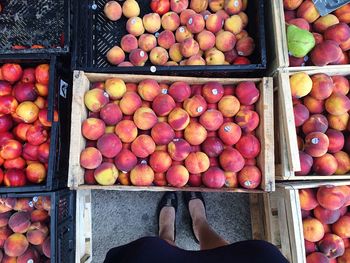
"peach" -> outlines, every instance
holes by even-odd
[[[235,96],[231,95],[225,95],[227,96],[222,97],[218,104],[218,108],[224,117],[234,117],[238,112],[240,108],[240,101]]]
[[[171,127],[176,131],[184,130],[188,125],[190,121],[190,119],[189,115],[186,111],[179,107],[177,107],[171,111],[168,117],[168,122]]]
[[[114,160],[114,164],[115,164],[117,169],[121,170],[123,172],[128,172],[130,171],[136,166],[137,162],[137,158],[130,150],[126,149],[122,149],[119,153],[115,158]]]
[[[190,144],[186,141],[182,139],[179,138],[174,140],[168,144],[168,152],[171,158],[175,161],[181,161],[185,160],[190,153],[191,152],[191,148]]]
[[[143,50],[139,48],[138,48],[131,51],[129,57],[130,62],[135,66],[144,66],[144,65],[148,59],[148,54]]]
[[[199,48],[203,51],[209,50],[210,49],[214,47],[216,42],[215,41],[215,35],[211,32],[207,30],[203,30],[198,34],[196,39],[197,39],[199,46]]]
[[[172,60],[176,62],[180,62],[182,60],[182,56],[180,48],[180,43],[176,43],[170,47],[169,51],[169,55]]]
[[[242,10],[243,6],[242,0],[225,0],[224,9],[229,15],[232,15],[237,14]]]
[[[324,115],[320,114],[315,114],[313,115],[312,115],[303,123],[302,128],[303,133],[307,135],[308,134],[312,132],[320,132],[325,133],[328,128],[328,121],[326,117]]]
[[[222,28],[224,24],[224,19],[220,16],[217,14],[210,14],[206,20],[205,22],[206,24],[206,29],[211,32],[215,34],[215,33],[219,32]]]
[[[144,134],[143,134],[139,136],[132,142],[131,147],[132,152],[138,157],[141,158],[145,158],[147,157],[155,151],[156,146],[151,136]]]
[[[219,128],[223,123],[223,117],[221,112],[217,110],[213,109],[209,109],[200,116],[199,122],[209,131],[215,131],[219,129]]]
[[[195,95],[191,98],[189,98],[185,100],[183,106],[190,116],[191,117],[199,117],[201,114],[205,112],[207,108],[207,104],[204,98],[200,95]]]
[[[220,154],[219,158],[221,166],[224,170],[224,171],[239,172],[244,167],[245,161],[240,152],[235,149],[228,147]]]
[[[133,117],[134,122],[137,127],[138,128],[142,130],[148,130],[150,129],[158,122],[157,117],[153,110],[150,108],[146,107],[142,107],[137,110],[136,111]]]
[[[340,211],[338,210],[329,210],[324,208],[320,206],[317,206],[314,210],[313,212],[315,217],[322,223],[325,224],[332,224],[336,222],[340,217]]]
[[[312,34],[313,34],[315,41],[315,43],[316,45],[322,43],[324,40],[324,38],[322,34],[317,33],[313,32]],[[305,65],[305,62],[304,64],[306,57],[308,60],[308,56],[307,58],[306,56],[304,60],[304,56],[303,58],[299,58],[299,60],[301,59],[303,61],[302,64]],[[295,59],[297,59],[296,57]]]
[[[146,101],[153,101],[160,93],[161,95],[161,89],[157,81],[150,79],[144,79],[146,80],[142,80],[138,85],[138,92],[142,99]]]
[[[192,56],[186,61],[186,65],[188,66],[193,65],[202,65],[202,66],[206,65],[206,63],[204,59],[203,60],[202,56],[197,54]]]
[[[7,211],[9,212],[4,212],[0,214],[0,229],[7,226],[8,224],[9,218],[10,218],[12,214],[11,211]]]
[[[7,226],[5,226],[0,228],[0,248],[3,248],[4,246],[5,241],[7,240],[9,236],[13,233],[9,227]]]
[[[89,118],[85,120],[84,120],[82,124],[82,135],[87,139],[92,140],[96,140],[103,135],[106,127],[105,128],[105,124],[102,120],[95,118]]]
[[[174,98],[175,102],[182,102],[189,98],[191,95],[191,89],[189,85],[185,82],[180,81],[176,82],[173,82],[175,83],[171,84],[168,90],[168,94]]]
[[[259,90],[256,87],[255,83],[251,81],[245,81],[247,82],[242,82],[238,84],[235,90],[235,94],[241,104],[246,105],[252,105],[258,101],[260,94]]]
[[[344,114],[348,111],[350,110],[350,99],[346,96],[342,94],[336,93],[334,94],[332,94],[325,102],[325,107],[327,112],[333,115],[340,115]]]
[[[323,186],[318,189],[317,194],[317,199],[319,203],[323,208],[331,210],[336,210],[342,207],[345,203],[348,197],[348,190],[347,186],[343,187],[327,186]]]
[[[316,99],[321,100],[327,99],[332,93],[333,91],[333,83],[332,79],[328,75],[321,73],[317,74],[316,74],[311,77],[313,83],[311,92],[310,93],[311,96]]]
[[[175,36],[173,32],[169,30],[163,30],[158,36],[158,45],[163,48],[165,49],[169,49],[174,43],[175,45]]]
[[[156,33],[161,27],[161,20],[159,14],[155,13],[148,13],[150,14],[145,14],[143,17],[143,24],[146,31],[150,33]]]
[[[224,6],[224,4],[225,0],[210,0],[209,3],[209,7],[212,12],[216,12],[220,10],[223,10]]]
[[[290,84],[292,96],[294,98],[300,98],[305,96],[310,93],[313,83],[311,78],[307,74],[303,72],[298,72],[300,73],[293,74],[290,78]]]
[[[22,154],[23,158],[24,158],[28,161],[37,161],[38,159],[38,148],[40,147],[30,144],[31,143],[27,143],[23,145]]]
[[[122,6],[122,12],[124,16],[128,18],[132,17],[136,17],[139,16],[140,12],[140,8],[137,2],[138,1],[132,0],[128,0],[124,2]]]
[[[298,8],[301,4],[304,1],[302,0],[283,0],[283,5],[284,9],[289,10],[294,10]]]
[[[202,147],[203,151],[210,157],[217,157],[221,154],[224,149],[223,143],[222,142],[219,138],[213,137],[209,137],[203,142]]]
[[[338,263],[345,263],[349,262],[350,258],[350,249],[346,247],[346,244],[345,246],[346,248],[344,254],[338,257],[337,260]]]
[[[184,40],[188,38],[192,38],[193,36],[193,35],[188,29],[186,26],[181,26],[176,30],[175,34],[175,38],[178,43],[180,43],[184,41]]]
[[[154,173],[151,167],[147,165],[145,161],[143,161],[132,169],[130,173],[130,180],[133,185],[140,186],[147,186],[151,185],[154,179]]]
[[[0,96],[2,96],[11,95],[12,93],[12,88],[10,84],[10,83],[1,80],[0,83]]]
[[[318,175],[331,175],[335,173],[337,169],[338,165],[337,161],[333,155],[327,153],[320,157],[314,158],[313,167],[314,172]]]
[[[18,102],[29,101],[35,101],[38,96],[37,92],[36,92],[34,84],[18,82],[15,86],[14,84],[13,90],[12,92],[14,97],[15,97]]]
[[[124,35],[121,40],[121,44],[120,45],[123,50],[124,51],[128,53],[129,53],[133,50],[138,48],[138,41],[137,39],[134,35],[130,34],[126,34],[128,35]]]
[[[257,112],[251,110],[243,109],[237,113],[235,117],[235,121],[241,128],[244,132],[249,132],[253,131],[258,127],[259,123],[259,116]]]
[[[324,236],[324,228],[321,222],[318,220],[314,218],[307,218],[303,220],[303,227],[304,239],[310,242],[317,242],[321,240]]]
[[[339,220],[332,225],[332,229],[335,234],[342,238],[349,238],[350,236],[350,216],[346,215],[345,215],[341,217],[340,216]]]
[[[160,94],[153,100],[152,107],[157,116],[167,116],[176,106],[174,99],[169,95],[167,94]]]
[[[190,173],[188,182],[189,186],[196,187],[200,187],[202,184],[202,175],[200,174],[191,174]]]
[[[255,48],[255,44],[253,38],[249,37],[245,37],[238,40],[236,44],[236,49],[239,56],[250,56],[253,52]]]
[[[165,145],[172,141],[174,139],[175,135],[174,131],[168,123],[164,122],[159,122],[153,127],[151,131],[151,135],[154,141],[157,145]]]
[[[313,132],[308,134],[305,138],[305,152],[313,157],[319,157],[323,155],[327,152],[329,144],[329,140],[327,136],[324,134],[320,132]]]
[[[20,65],[19,64],[15,64],[7,63],[3,65],[1,69],[2,76],[2,80],[8,81],[8,82],[12,83],[16,82],[22,78],[23,72],[23,71]]]
[[[254,189],[258,187],[260,185],[262,178],[261,172],[259,168],[255,166],[250,165],[246,165],[248,166],[242,167],[244,168],[238,172],[237,178],[239,183],[243,188],[250,189]]]
[[[321,17],[316,20],[313,24],[313,28],[316,32],[320,33],[324,33],[328,28],[339,23],[338,17],[332,14],[328,14],[326,15]]]
[[[299,192],[299,196],[301,210],[302,209],[306,211],[309,211],[317,207],[318,205],[315,192],[313,189],[300,189]]]
[[[307,175],[310,173],[313,163],[313,158],[308,154],[301,151],[299,151],[299,157],[301,168],[302,169],[294,174],[297,176],[302,176]]]
[[[127,21],[126,25],[126,29],[128,33],[133,35],[136,37],[140,36],[144,33],[145,29],[143,25],[143,22],[141,18],[139,17],[130,17]]]
[[[347,113],[345,113],[341,115],[328,115],[328,117],[329,127],[339,131],[343,131],[346,130],[349,118],[349,114]]]
[[[221,51],[224,52],[230,51],[236,44],[236,38],[234,34],[228,31],[221,31],[217,33],[216,38],[216,48]]]
[[[154,176],[153,184],[157,186],[166,186],[167,184],[166,177],[165,173],[155,173]]]
[[[109,101],[109,94],[100,89],[96,88],[86,92],[84,98],[85,105],[90,111],[95,112],[99,112]],[[110,82],[109,82],[110,84],[112,83]],[[120,87],[115,87],[118,88]]]
[[[168,62],[169,57],[168,53],[165,48],[160,47],[156,47],[152,49],[150,55],[150,60],[152,64],[157,65],[163,65]]]
[[[34,222],[36,223],[31,224],[27,233],[26,234],[27,239],[30,244],[35,245],[40,245],[43,243],[45,239],[48,235],[49,231],[47,227],[43,224],[39,222]]]
[[[203,86],[202,91],[203,96],[208,103],[215,103],[219,102],[222,97],[223,97],[224,91],[223,85],[221,83],[212,81],[214,82],[208,82]]]
[[[342,50],[346,51],[350,49],[350,27],[345,23],[341,22],[339,23],[331,26],[327,28],[327,29],[324,33],[324,38],[327,40],[332,40],[337,42]]]
[[[109,49],[106,55],[107,60],[110,64],[115,65],[117,65],[121,63],[125,60],[125,55],[124,51],[121,47],[117,46],[114,46],[110,49]]]
[[[127,91],[122,98],[119,103],[119,107],[121,111],[124,115],[133,115],[137,109],[141,107],[142,103],[140,96],[135,92],[131,91]],[[119,112],[117,112],[116,107],[114,107],[115,109],[110,113],[116,114],[118,118],[119,116]],[[113,116],[109,116],[109,118],[117,119],[116,117],[112,115]],[[103,114],[103,111],[101,111],[101,114]],[[117,124],[117,121],[115,124],[111,124],[113,125]]]
[[[242,132],[240,127],[236,124],[232,122],[227,122],[223,124],[218,131],[219,138],[220,138],[225,145],[227,145],[231,146],[235,144],[240,140]]]
[[[109,162],[103,162],[94,172],[94,176],[97,183],[101,185],[105,185],[106,186],[115,184],[116,181],[118,177],[118,171],[114,164]]]
[[[205,21],[202,15],[198,14],[193,14],[188,17],[188,19],[186,25],[188,29],[191,33],[196,34],[201,32],[204,30],[206,22]]]
[[[305,19],[301,18],[296,18],[289,20],[289,24],[295,25],[300,28],[304,30],[310,31],[310,25]]]
[[[178,13],[180,13],[188,8],[189,4],[189,1],[187,0],[171,0],[170,3],[170,9],[175,12]]]
[[[239,34],[243,29],[243,23],[242,18],[238,15],[232,15],[231,17],[225,20],[224,27],[225,30],[230,32],[234,34],[235,35]]]
[[[130,120],[121,120],[115,127],[115,132],[116,134],[123,143],[131,143],[137,137],[138,133],[137,127],[136,126],[134,122]]]
[[[100,151],[93,147],[88,147],[81,152],[80,157],[80,164],[83,168],[90,169],[96,169],[102,162],[102,155],[100,152]]]
[[[311,55],[311,60],[314,65],[319,66],[324,66],[330,64],[336,63],[342,56],[343,55],[342,50],[339,46],[337,42],[330,40],[325,40],[321,43],[316,45],[314,49],[312,50]]]
[[[205,153],[201,152],[193,152],[189,154],[185,161],[185,165],[188,171],[193,174],[199,174],[204,172],[207,171],[210,165],[210,162],[208,157]]]
[[[189,179],[189,173],[187,169],[182,165],[172,165],[168,170],[166,174],[166,179],[171,186],[178,187],[182,187],[186,185]]]
[[[309,118],[309,111],[306,106],[305,106],[302,104],[296,104],[298,105],[294,105],[293,107],[294,119],[296,128],[297,127],[302,126]]]
[[[15,140],[12,139],[8,140],[3,143],[2,144],[0,148],[0,157],[6,160],[9,159],[14,159],[20,157],[20,156],[22,152],[22,144]]]
[[[13,233],[15,234],[10,235],[4,244],[4,251],[7,256],[14,257],[21,256],[27,249],[29,245],[29,244],[26,238],[23,234],[17,233]]]
[[[29,101],[25,101],[25,102],[20,103],[16,109],[16,114],[19,119],[27,123],[32,123],[36,121],[38,119],[39,109],[34,103]]]
[[[297,11],[297,16],[301,18],[303,18],[310,23],[312,23],[317,20],[320,16],[320,15],[318,12],[318,11],[315,6],[311,0],[306,0],[300,5]]]
[[[333,93],[339,93],[345,95],[347,95],[349,92],[350,87],[348,79],[343,76],[339,75],[336,75],[331,77],[333,81]]]
[[[251,134],[246,134],[248,135],[243,135],[239,140],[236,145],[236,148],[244,158],[250,159],[255,158],[259,155],[260,151],[260,142],[255,136]]]
[[[44,255],[48,258],[52,257],[51,256],[50,236],[48,237],[47,237],[43,243],[41,249],[42,247],[42,251]]]
[[[347,174],[350,169],[350,158],[348,154],[346,152],[342,151],[337,151],[339,152],[334,153],[334,156],[337,162],[338,166],[337,165],[337,169],[335,172],[335,174],[340,175]]]
[[[180,24],[182,25],[186,25],[187,22],[190,16],[196,13],[196,12],[191,9],[185,9],[187,10],[183,10],[180,15]]]
[[[350,18],[349,14],[350,10],[350,4],[347,4],[343,6],[334,11],[334,14],[337,16],[340,21],[346,23],[350,23]]]
[[[326,133],[327,137],[328,135],[329,143],[328,152],[333,153],[339,152],[344,146],[345,141],[343,133],[342,133],[339,131],[331,129],[328,129]]]
[[[224,173],[225,175],[225,186],[231,188],[237,188],[238,186],[238,184],[237,173],[231,172],[226,172]]]
[[[318,100],[314,98],[313,97],[308,95],[309,96],[304,97],[303,103],[306,107],[310,113],[315,114],[315,113],[319,114],[323,112],[325,108],[324,105],[324,101],[322,100]]]
[[[238,15],[241,19],[243,24],[243,28],[245,28],[248,24],[249,19],[247,14],[246,13],[241,11],[241,12],[238,13]]]
[[[224,53],[216,48],[214,48],[207,50],[205,53],[205,57],[207,65],[223,65],[225,61],[225,57]]]
[[[183,57],[188,58],[194,55],[198,54],[199,50],[199,45],[197,41],[196,41],[192,38],[188,38],[181,42],[180,45],[180,50]]]
[[[113,133],[107,133],[109,134],[105,134],[100,137],[97,142],[97,148],[101,153],[104,157],[109,158],[113,158],[121,151],[122,145],[121,141],[118,137],[118,136]]]
[[[180,25],[180,18],[177,13],[173,12],[168,12],[164,14],[161,19],[161,24],[164,30],[166,30],[175,31]]]
[[[29,247],[22,255],[17,258],[17,263],[37,262],[39,262],[39,255],[38,251],[31,247]]]
[[[30,220],[33,222],[43,222],[50,218],[49,217],[48,212],[44,210],[33,210],[30,215]]]
[[[157,40],[155,36],[150,34],[144,34],[140,36],[138,42],[138,47],[143,50],[143,51],[148,52],[152,50],[153,48],[157,46]],[[137,48],[137,47],[135,48],[133,48],[133,50]],[[142,61],[144,61],[143,59]]]
[[[9,115],[2,115],[4,116],[0,116],[0,131],[1,133],[9,131],[12,127],[13,126],[13,122],[11,116]],[[20,128],[17,128],[18,126],[13,129],[13,131],[17,137],[19,137],[21,138],[18,138],[23,140],[23,136],[18,136],[17,134],[17,130],[22,130],[22,132],[20,133],[24,134],[24,139],[25,141],[25,136],[24,132],[26,128],[30,126],[29,124],[21,124],[23,123],[19,124],[22,126],[24,125],[24,129],[19,127]]]
[[[33,162],[28,165],[26,169],[26,176],[28,180],[29,181],[37,184],[43,182],[46,178],[47,172],[46,174],[46,169],[44,165],[38,162]]]
[[[16,233],[26,233],[28,230],[31,224],[30,219],[30,214],[27,212],[15,212],[9,219],[8,224],[12,231]]]
[[[231,64],[235,61],[236,58],[237,60],[238,55],[236,50],[234,49],[231,50],[226,52],[224,52],[225,60],[225,62],[227,62]],[[228,95],[230,94],[226,94],[224,95]]]
[[[33,145],[39,145],[45,142],[48,138],[48,134],[44,127],[40,126],[31,126],[28,130],[26,134],[28,143],[32,144]]]
[[[105,90],[111,100],[118,100],[122,98],[126,91],[126,85],[124,81],[122,79],[118,78],[110,78],[105,81]],[[109,98],[106,96],[105,95],[107,94],[98,94],[100,95],[104,95],[104,98]],[[104,105],[101,107],[102,108]]]
[[[222,188],[225,184],[226,177],[224,171],[217,167],[210,167],[202,176],[202,180],[204,185],[209,188]]]
[[[208,6],[208,0],[191,0],[190,3],[190,9],[194,10],[195,12],[200,13],[206,10]]]
[[[151,154],[149,162],[150,166],[153,170],[154,172],[159,173],[164,173],[168,170],[172,163],[172,160],[169,154],[165,151],[155,151],[155,152]]]
[[[328,257],[322,253],[320,252],[314,252],[310,254],[306,257],[306,263],[330,263],[330,261]]]
[[[116,21],[120,19],[122,14],[122,8],[118,2],[114,1],[110,1],[106,3],[104,7],[104,13],[107,18],[112,21]]]
[[[308,255],[316,251],[317,251],[317,247],[315,243],[307,241],[308,240],[304,240],[305,249],[306,255]]]
[[[192,145],[199,145],[203,143],[207,137],[207,132],[205,128],[200,124],[197,122],[195,122],[191,121],[184,131],[184,138]]]

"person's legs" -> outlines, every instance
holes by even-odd
[[[204,204],[200,199],[194,199],[189,201],[189,211],[192,218],[193,225],[193,229],[196,236],[200,243],[200,249],[203,250],[211,249],[220,247],[230,244],[217,234],[210,226],[207,221]]]
[[[159,217],[159,237],[167,242],[172,245],[175,245],[174,238],[175,240],[175,234],[174,236],[175,228],[175,209],[172,207],[163,207],[160,212]]]

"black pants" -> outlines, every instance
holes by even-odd
[[[104,263],[114,263],[118,262],[123,263],[142,263],[146,262],[155,263],[161,262],[170,263],[207,263],[211,262],[218,263],[224,263],[228,262],[233,263],[289,263],[286,259],[275,246],[265,241],[253,240],[239,242],[229,245],[210,250],[194,251],[187,251],[171,245],[165,241],[157,237],[145,237],[125,245],[111,249],[107,254]]]

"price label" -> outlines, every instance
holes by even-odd
[[[313,0],[314,3],[321,16],[324,16],[330,13],[344,5],[350,2],[350,0]]]

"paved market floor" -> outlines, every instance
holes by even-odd
[[[154,236],[157,231],[156,207],[163,193],[140,192],[98,191],[93,191],[92,193],[93,255],[93,263],[102,263],[105,255],[110,248],[127,243],[143,236]],[[236,193],[205,193],[204,197],[206,201],[208,219],[213,228],[227,240],[231,242],[234,242],[251,238],[250,214],[249,209],[249,198],[248,194]],[[177,216],[177,243],[179,247],[191,250],[198,250],[198,245],[193,241],[188,219],[188,213],[182,202],[181,192],[178,196],[181,200]]]

